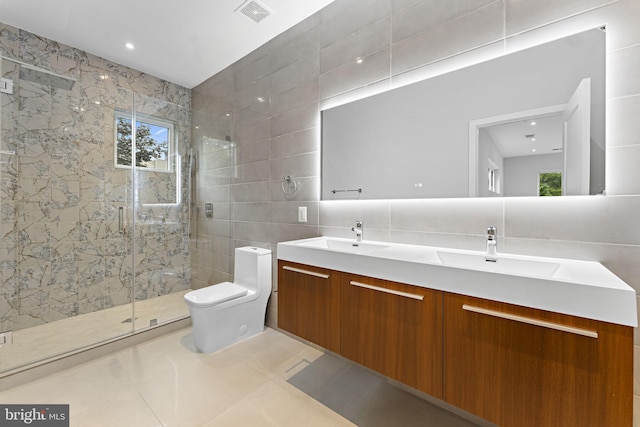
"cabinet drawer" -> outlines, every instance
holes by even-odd
[[[366,277],[344,274],[342,278],[342,308],[341,312],[342,334],[342,355],[352,360],[406,384],[437,397],[442,396],[442,296],[441,292],[404,284]]]
[[[445,294],[444,302],[444,400],[452,404],[504,427],[515,426],[631,426],[633,385],[632,358],[632,328],[618,325],[453,294]]]
[[[278,327],[335,352],[340,352],[340,273],[333,271],[289,262],[279,261],[278,282]]]

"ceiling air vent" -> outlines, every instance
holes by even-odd
[[[236,9],[236,12],[240,11],[239,12],[250,19],[255,23],[259,23],[265,18],[271,14],[265,7],[253,0],[248,0]]]

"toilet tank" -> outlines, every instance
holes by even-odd
[[[235,249],[234,283],[245,287],[248,289],[257,291],[266,288],[271,289],[272,252],[270,250],[254,247],[243,247]]]

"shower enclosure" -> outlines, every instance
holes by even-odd
[[[0,376],[66,353],[91,346],[187,316],[189,312],[181,297],[190,286],[189,224],[190,193],[190,111],[188,107],[142,95],[135,90],[136,82],[126,87],[115,82],[120,76],[95,69],[84,70],[74,79],[11,59],[2,58],[0,72],[2,80],[0,127]]]

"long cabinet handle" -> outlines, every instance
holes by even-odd
[[[318,273],[311,271],[300,269],[294,267],[286,266],[281,267],[285,270],[286,270],[299,273],[308,275],[325,279],[327,279],[331,276],[327,274]]]
[[[376,286],[354,281],[350,281],[350,285],[359,287],[373,290],[386,293],[409,298],[422,301],[425,297],[422,295],[415,294],[398,291]]]
[[[463,304],[463,310],[495,317],[519,322],[542,327],[584,336],[592,338],[598,338],[598,333],[595,331],[588,330],[540,320],[502,312],[473,306],[471,305]]]

